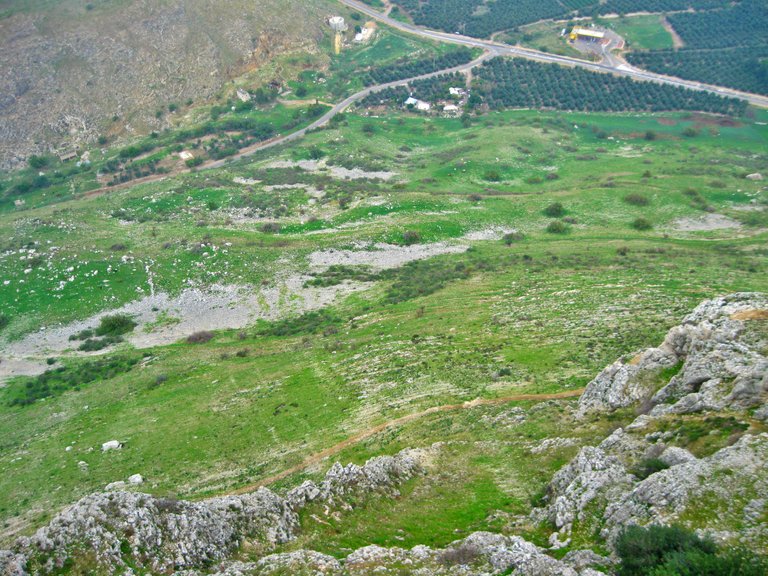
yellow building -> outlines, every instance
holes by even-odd
[[[587,41],[592,42],[597,42],[602,40],[605,36],[605,32],[589,29],[584,28],[574,27],[571,32],[569,37],[572,41],[579,40]]]

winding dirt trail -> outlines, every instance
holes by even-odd
[[[391,427],[407,423],[431,414],[483,406],[495,405],[519,401],[540,401],[578,397],[584,392],[584,388],[548,394],[520,394],[491,399],[478,399],[457,404],[451,404],[433,407],[388,421],[360,432],[330,447],[309,456],[298,464],[273,475],[264,478],[255,483],[247,485],[227,493],[225,495],[237,495],[251,492],[259,488],[276,482],[318,463],[324,459],[339,453],[346,448],[369,438]]]

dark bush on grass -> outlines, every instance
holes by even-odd
[[[271,222],[269,223],[264,223],[260,228],[260,232],[273,234],[279,233],[281,229],[281,225],[279,223]]]
[[[79,345],[78,350],[89,352],[101,350],[111,345],[123,342],[123,338],[120,336],[108,336],[101,338],[88,338]]]
[[[214,336],[213,332],[207,331],[199,331],[192,334],[187,337],[187,342],[193,344],[197,344],[206,343],[210,341]]]
[[[633,228],[639,231],[644,231],[652,229],[653,226],[651,222],[645,218],[640,217],[635,219],[632,223]]]
[[[516,242],[524,239],[524,234],[518,231],[514,231],[504,235],[502,239],[503,243],[508,246]]]
[[[421,236],[419,232],[412,230],[408,230],[403,233],[403,243],[406,245],[411,245],[420,242]]]
[[[40,399],[58,395],[68,390],[77,389],[81,386],[97,380],[106,380],[131,370],[138,361],[138,357],[126,356],[113,356],[70,366],[63,366],[51,369],[35,377],[19,379],[9,384],[6,388],[6,397],[10,406],[24,406],[29,405]]]
[[[1,330],[8,326],[10,322],[10,318],[8,315],[0,313],[0,330]]]
[[[275,336],[289,336],[299,334],[312,334],[321,332],[332,326],[339,324],[340,320],[332,313],[326,310],[310,311],[294,318],[288,318],[274,322],[268,326],[257,331],[260,335]]]
[[[632,193],[624,196],[624,202],[631,205],[636,206],[645,206],[649,204],[649,199],[645,196],[641,194],[637,193]]]
[[[547,232],[555,234],[563,234],[567,233],[570,229],[568,225],[562,221],[557,220],[550,222],[546,229]]]
[[[546,216],[555,218],[559,218],[565,214],[565,210],[563,205],[559,202],[555,202],[550,204],[545,208],[543,212]]]
[[[647,527],[629,526],[619,536],[616,543],[616,552],[622,562],[616,572],[617,576],[722,576],[726,575],[751,576],[764,576],[768,571],[768,560],[746,550],[730,549],[719,550],[713,542],[701,538],[694,533],[681,527],[653,526]]]
[[[125,334],[130,332],[135,328],[137,324],[130,316],[123,314],[117,314],[113,315],[108,315],[101,318],[99,326],[95,329],[95,334],[99,336],[105,336],[109,335],[114,336]]]

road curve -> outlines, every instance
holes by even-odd
[[[589,62],[575,58],[541,52],[533,49],[512,46],[498,42],[427,29],[396,20],[356,0],[338,0],[339,2],[389,26],[414,35],[433,40],[488,50],[500,55],[520,57],[541,62],[554,63],[587,69],[592,71],[610,73],[631,78],[713,93],[746,101],[757,106],[768,108],[768,97],[719,86],[694,81],[690,81],[645,71],[624,63],[614,66],[606,64]]]

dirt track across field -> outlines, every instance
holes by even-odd
[[[548,394],[521,394],[491,399],[478,399],[458,404],[452,404],[432,407],[419,412],[406,415],[386,422],[360,432],[348,438],[337,444],[309,456],[298,464],[280,472],[262,479],[255,483],[244,486],[226,494],[235,495],[247,493],[280,480],[320,462],[324,459],[337,454],[348,447],[367,439],[391,427],[401,425],[435,413],[471,408],[481,406],[495,405],[520,401],[540,401],[578,397],[584,392],[584,388]]]

